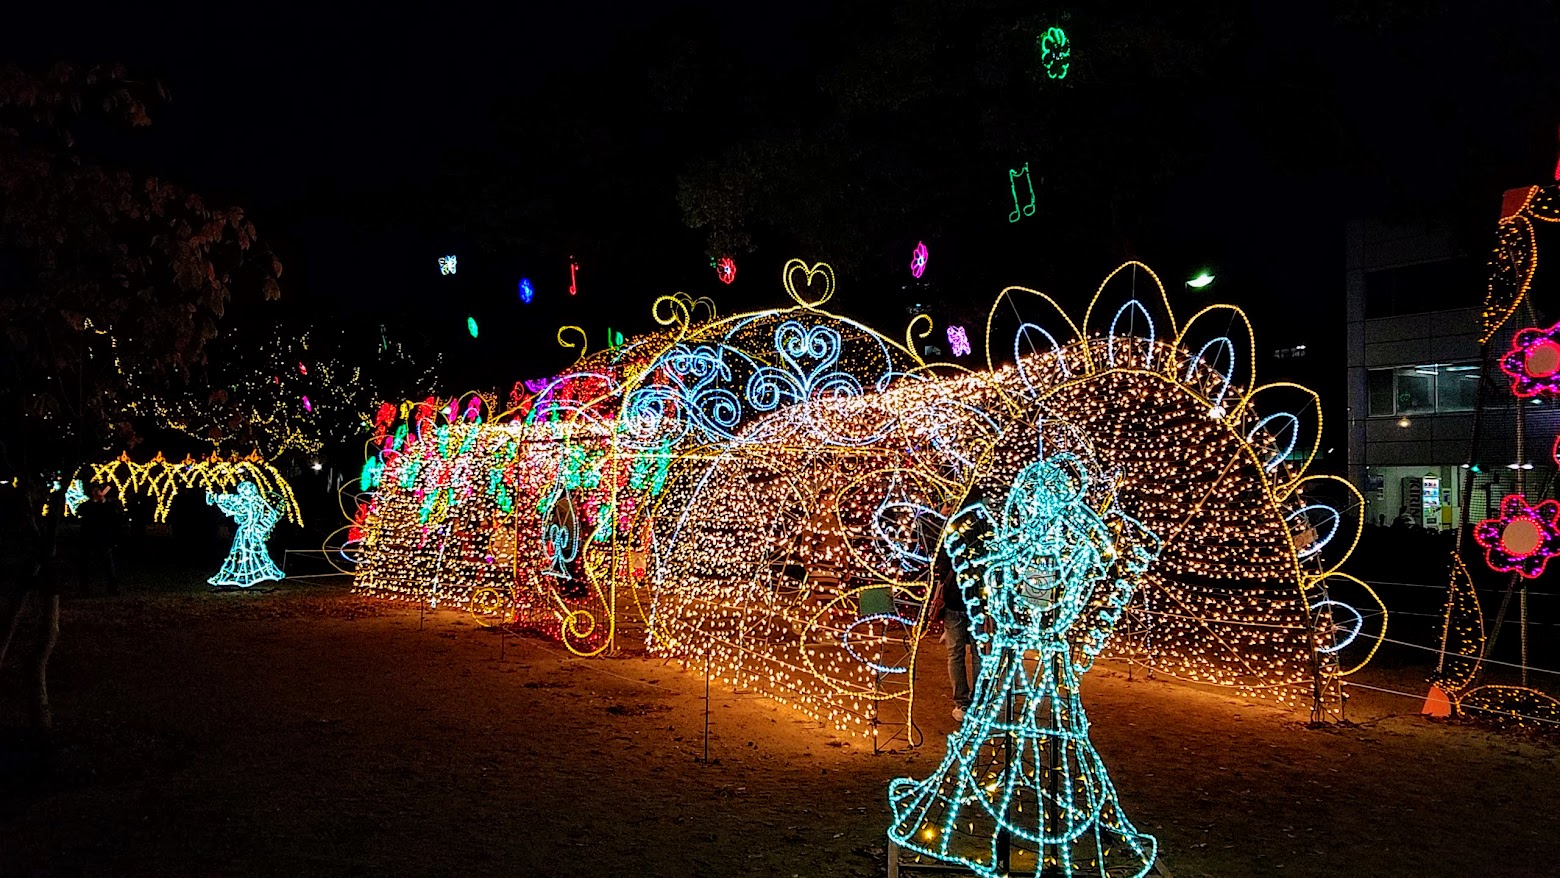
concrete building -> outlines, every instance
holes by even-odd
[[[1419,526],[1445,529],[1459,526],[1465,463],[1469,463],[1482,353],[1477,339],[1479,307],[1484,292],[1483,263],[1454,248],[1449,231],[1428,224],[1410,227],[1363,219],[1349,224],[1346,241],[1348,407],[1348,476],[1366,498],[1366,522],[1391,524],[1405,506]],[[1482,516],[1490,486],[1501,474],[1485,471],[1476,478],[1473,515]]]

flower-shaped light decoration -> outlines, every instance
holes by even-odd
[[[458,264],[458,258],[454,255],[447,255],[439,258],[438,263],[441,275],[448,276],[457,274]]]
[[[953,355],[957,357],[971,354],[972,350],[965,328],[959,325],[954,325],[947,328],[946,333]]]
[[[1066,78],[1070,65],[1070,43],[1065,32],[1061,27],[1050,27],[1037,41],[1037,50],[1040,62],[1049,78],[1053,80],[1060,80]]]
[[[1525,578],[1535,578],[1541,575],[1548,560],[1560,552],[1560,503],[1548,499],[1535,506],[1529,506],[1521,494],[1511,494],[1501,501],[1498,517],[1479,522],[1474,531],[1475,541],[1486,549],[1487,564],[1496,572],[1515,572]]]
[[[718,279],[722,282],[728,285],[734,281],[736,274],[736,268],[734,260],[730,257],[722,257],[715,263]]]
[[[913,252],[910,266],[910,270],[913,277],[917,279],[921,278],[927,266],[929,252],[924,242],[918,242]]]
[[[1519,397],[1528,398],[1537,396],[1554,397],[1560,394],[1560,323],[1547,329],[1528,327],[1515,334],[1512,347],[1501,359],[1500,367],[1512,380],[1512,392]]]

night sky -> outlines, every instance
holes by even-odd
[[[115,61],[163,82],[173,95],[147,131],[85,133],[84,146],[111,164],[166,175],[216,201],[243,204],[286,267],[281,304],[236,309],[234,319],[279,315],[324,326],[390,326],[447,354],[449,388],[503,389],[566,364],[552,337],[560,323],[584,324],[597,347],[606,328],[646,331],[653,297],[677,290],[716,297],[723,313],[787,304],[776,275],[789,256],[839,261],[841,253],[797,252],[783,229],[758,229],[731,288],[716,283],[704,230],[689,229],[677,201],[677,175],[755,135],[832,112],[818,85],[846,70],[894,62],[870,50],[878,30],[914,16],[891,4],[783,3],[778,5],[573,3],[473,14],[444,3],[412,13],[218,4],[165,13],[69,9],[10,11],[0,57],[28,66]],[[1207,265],[1220,277],[1206,298],[1246,306],[1256,323],[1261,377],[1311,382],[1335,413],[1325,445],[1342,444],[1343,228],[1351,216],[1444,216],[1481,263],[1504,188],[1546,182],[1555,159],[1560,109],[1559,25],[1550,3],[1233,4],[1191,76],[1171,71],[1179,125],[1161,124],[1151,94],[1131,86],[1067,93],[1066,124],[1085,140],[1096,125],[1112,145],[1083,171],[1039,152],[993,159],[986,194],[973,182],[945,206],[936,195],[889,215],[844,277],[834,306],[899,338],[910,299],[930,297],[949,306],[989,302],[1006,283],[1051,290],[1079,314],[1096,282],[1125,257],[1143,258],[1174,284]],[[1102,17],[1081,4],[1051,10],[1073,38],[1079,90],[1121,68]],[[1072,193],[1127,187],[1142,197],[1040,196],[1041,221],[1008,224],[1007,164],[1025,161],[1049,181],[1067,180]],[[1113,14],[1165,22],[1167,44],[1196,46],[1202,26],[1152,4],[1119,4]],[[681,58],[698,59],[689,105],[661,115],[641,113],[648,93],[665,104]],[[914,117],[891,140],[960,139],[961,129],[944,117]],[[906,291],[909,249],[923,236],[931,249],[930,291]],[[1173,149],[1182,157],[1169,177],[1138,181],[1147,158]],[[1313,355],[1302,361],[1273,361],[1272,349],[1306,343]],[[581,261],[580,296],[567,297],[568,255]],[[535,281],[538,301],[525,307],[515,297],[521,275]],[[440,278],[437,257],[457,253],[460,274]],[[477,342],[464,332],[467,313],[483,327]],[[925,40],[957,42],[957,35],[928,30]],[[1160,63],[1150,50],[1142,53],[1139,73]],[[905,76],[942,76],[941,69],[911,69]]]

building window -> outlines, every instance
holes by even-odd
[[[1393,400],[1393,371],[1389,369],[1377,369],[1368,371],[1369,416],[1391,416],[1395,414],[1395,406]]]
[[[1369,319],[1478,306],[1486,285],[1482,276],[1482,265],[1464,256],[1367,272],[1365,276],[1365,316]]]
[[[1437,412],[1465,412],[1474,410],[1479,386],[1480,370],[1477,365],[1464,364],[1441,366],[1437,381]]]
[[[1386,417],[1473,411],[1477,397],[1480,371],[1477,363],[1431,364],[1369,370],[1367,376],[1369,416]]]

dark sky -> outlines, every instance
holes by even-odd
[[[0,57],[35,67],[58,61],[120,61],[167,84],[173,97],[150,130],[103,138],[108,158],[247,208],[288,269],[283,281],[286,314],[368,325],[390,318],[449,354],[456,381],[497,389],[565,362],[551,339],[560,322],[642,331],[653,296],[679,289],[720,296],[723,313],[785,303],[774,275],[790,251],[773,239],[739,260],[740,284],[727,290],[714,282],[702,233],[684,227],[675,199],[676,172],[697,153],[714,155],[742,133],[713,107],[697,145],[681,130],[627,132],[611,128],[612,95],[644,89],[639,58],[653,65],[680,31],[717,43],[742,77],[779,94],[804,94],[894,18],[888,3],[842,8],[817,0],[786,4],[521,4],[475,14],[447,3],[405,13],[374,5],[351,10],[214,3],[167,12],[71,7],[9,11]],[[1549,3],[1250,3],[1232,40],[1219,46],[1183,128],[1159,126],[1119,145],[1122,165],[1176,141],[1195,141],[1194,159],[1128,217],[1080,214],[1066,221],[1098,232],[1090,246],[1057,250],[1027,227],[963,228],[932,242],[932,272],[967,296],[988,302],[1005,282],[1066,289],[1079,310],[1094,282],[1124,257],[1139,256],[1176,281],[1206,263],[1222,276],[1212,295],[1252,310],[1266,377],[1306,379],[1342,405],[1342,225],[1351,216],[1392,212],[1451,216],[1472,251],[1482,251],[1503,188],[1545,181],[1553,163],[1560,109],[1556,16]],[[581,298],[569,301],[563,245],[503,251],[483,242],[496,232],[525,236],[525,229],[493,229],[491,205],[457,223],[441,190],[480,160],[499,163],[516,138],[539,138],[572,125],[588,137],[635,138],[649,181],[625,190],[624,201],[557,206],[583,264]],[[902,279],[867,272],[840,293],[840,308],[869,318],[892,337],[903,331]],[[907,261],[914,217],[902,228],[885,220],[881,264]],[[1067,13],[1080,65],[1089,65],[1090,6]],[[558,174],[557,168],[515,166],[501,199]],[[1272,348],[1301,343],[1314,352],[1307,363],[1270,361]],[[538,303],[526,309],[515,300],[515,281],[524,273],[538,284]],[[439,278],[435,259],[447,251],[462,256],[459,277]],[[463,332],[465,313],[477,314],[484,334],[475,344]],[[1100,119],[1133,112],[1130,101],[1099,106]],[[550,191],[587,190],[586,180],[549,180]],[[570,173],[622,174],[619,166]]]

